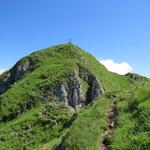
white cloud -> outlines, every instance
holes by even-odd
[[[4,69],[0,69],[0,74],[2,74],[5,70]]]
[[[133,71],[132,67],[126,62],[119,63],[115,62],[111,59],[107,59],[105,60],[100,60],[100,64],[101,62],[109,71],[120,74],[121,75],[125,75],[125,74]]]

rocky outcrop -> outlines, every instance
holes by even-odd
[[[80,105],[85,103],[85,97],[82,89],[82,85],[80,81],[79,76],[77,73],[75,73],[71,75],[67,81],[59,85],[58,86],[56,89],[56,100],[64,102],[69,105],[75,108]]]
[[[82,73],[80,69],[78,70],[80,71],[75,71],[69,78],[66,82],[59,84],[57,88],[56,89],[56,94],[55,92],[56,98],[56,100],[63,102],[67,103],[66,104],[71,106],[75,108],[85,105],[89,104],[92,101],[99,96],[103,94],[103,92],[104,92],[100,83],[96,77],[91,73],[87,70],[82,71]],[[87,91],[84,91],[82,85],[81,80],[83,80],[88,83],[88,87]]]
[[[20,80],[22,77],[27,71],[28,69],[29,71],[30,67],[31,69],[34,64],[31,60],[28,60],[24,62],[16,65],[15,71],[14,74],[14,81]]]
[[[129,82],[134,83],[137,81],[142,80],[144,80],[142,79],[146,80],[148,79],[140,75],[133,73],[126,73],[128,74],[124,75],[128,77]]]
[[[96,98],[104,93],[104,91],[100,82],[94,74],[93,74],[87,69],[80,66],[79,69],[80,67],[79,73],[80,71],[80,78],[81,78],[88,83],[89,87],[86,94],[87,95],[87,99],[86,101],[87,105],[89,103]]]
[[[22,78],[27,71],[31,69],[35,66],[35,64],[32,60],[28,59],[24,61],[19,61],[11,70],[7,72],[2,76],[1,75],[0,86],[0,94],[4,93],[10,86],[11,85],[15,83],[17,81],[21,79],[22,79]]]

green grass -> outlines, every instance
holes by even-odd
[[[107,109],[108,105],[110,102],[107,98],[103,97],[104,98],[99,98],[90,106],[83,111],[72,125],[70,129],[67,133],[62,142],[59,146],[58,149],[67,150],[90,150],[95,150],[99,148],[101,138],[104,131],[107,127],[106,118]]]
[[[58,140],[70,125],[72,121],[72,117],[73,113],[70,109],[70,108],[66,107],[63,103],[58,103],[50,102],[45,105],[43,105],[40,107],[34,108],[27,112],[23,114],[14,120],[9,122],[9,123],[2,124],[1,127],[0,131],[1,133],[0,138],[0,142],[1,148],[2,150],[7,148],[7,145],[9,149],[17,149],[19,150],[24,148],[35,149],[40,145],[43,145],[51,141]]]
[[[0,95],[0,118],[1,122],[0,129],[0,149],[4,150],[7,149],[12,150],[16,149],[39,150],[54,150],[58,149],[75,150],[98,150],[100,142],[105,129],[108,128],[106,121],[106,118],[108,109],[108,105],[114,98],[114,94],[117,101],[116,105],[118,113],[116,120],[116,127],[111,142],[110,149],[115,150],[149,150],[150,144],[150,120],[150,80],[146,78],[142,77],[134,79],[130,76],[121,76],[110,72],[92,56],[73,44],[63,44],[61,45],[53,46],[33,53],[30,55],[21,59],[14,67],[0,76],[0,83],[2,82],[9,72],[13,71],[18,64],[22,64],[31,59],[35,64],[33,68],[28,70],[22,77],[22,78],[8,88],[6,92]],[[56,85],[67,81],[70,75],[80,68],[81,72],[87,69],[98,78],[99,81],[105,92],[103,96],[98,98],[89,105],[75,111],[71,108],[66,106],[62,103],[54,102]],[[85,94],[90,86],[82,79],[80,79]]]
[[[150,82],[148,81],[142,81],[136,84],[134,88],[129,90],[133,91],[132,92],[132,97],[130,93],[124,97],[124,99],[118,101],[117,106],[118,113],[117,120],[117,127],[114,132],[114,134],[112,140],[111,149],[114,150],[149,150],[150,148]]]

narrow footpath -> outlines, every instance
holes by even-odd
[[[116,100],[113,100],[109,105],[108,107],[107,120],[108,127],[106,131],[104,132],[102,140],[100,143],[100,150],[109,150],[109,143],[110,145],[109,141],[111,140],[112,136],[115,126],[115,119],[117,115],[116,106],[115,108]]]

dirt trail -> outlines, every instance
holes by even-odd
[[[116,107],[115,109],[116,100],[113,100],[112,103],[110,103],[108,107],[107,120],[108,127],[107,129],[104,133],[102,140],[100,143],[100,150],[108,150],[109,148],[109,139],[113,138],[112,137],[113,132],[115,127],[115,118],[117,114]]]

